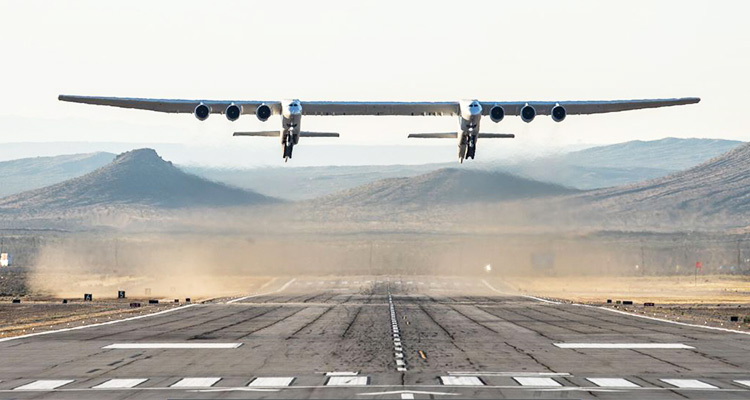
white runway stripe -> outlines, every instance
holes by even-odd
[[[606,387],[629,388],[636,388],[641,386],[622,378],[585,378],[589,381],[600,387]]]
[[[74,380],[38,380],[15,388],[12,390],[52,390],[68,384],[74,382]]]
[[[659,380],[668,384],[679,388],[688,389],[719,389],[715,386],[695,379],[661,379]]]
[[[96,389],[110,389],[131,388],[136,386],[142,383],[147,381],[149,379],[110,379],[110,380],[91,388]]]
[[[750,380],[734,380],[734,382],[745,386],[750,387]]]
[[[234,349],[240,347],[243,343],[117,343],[102,347],[102,349]]]
[[[327,381],[325,385],[328,386],[364,386],[368,384],[368,377],[364,376],[331,376]]]
[[[251,382],[248,386],[251,387],[275,387],[290,386],[295,378],[293,377],[258,377]]]
[[[475,376],[463,376],[459,377],[455,376],[441,376],[440,379],[442,384],[448,386],[485,386],[484,382]]]
[[[189,388],[210,387],[222,379],[219,377],[209,377],[207,378],[184,378],[170,386],[174,388]]]
[[[328,372],[324,375],[329,376],[357,376],[359,372],[351,371],[331,371],[333,372]]]
[[[559,387],[562,385],[552,378],[544,377],[513,377],[514,380],[523,386],[546,387]]]
[[[694,347],[679,343],[553,343],[557,347],[567,349],[694,349]]]

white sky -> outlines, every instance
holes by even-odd
[[[224,1],[0,1],[0,142],[59,141],[183,143],[192,146],[268,149],[266,165],[282,164],[278,139],[230,137],[234,130],[277,129],[278,120],[261,123],[249,115],[232,124],[216,114],[203,124],[189,115],[173,115],[57,102],[57,94],[70,94],[166,98],[348,100],[413,100],[436,101],[475,98],[486,100],[585,100],[700,96],[703,100],[699,105],[592,116],[572,116],[559,125],[542,116],[528,125],[513,117],[496,124],[483,120],[483,131],[516,133],[517,140],[482,141],[477,156],[491,158],[509,151],[527,152],[587,143],[612,143],[635,139],[649,140],[669,136],[750,139],[747,119],[750,61],[750,2],[629,1],[625,2],[583,1],[449,1],[234,2]],[[454,141],[407,141],[408,132],[442,132],[456,129],[456,119],[434,117],[308,117],[303,120],[304,130],[341,131],[342,139],[304,140],[294,156],[315,145],[430,145],[450,148]],[[386,158],[366,153],[361,163],[383,163]]]

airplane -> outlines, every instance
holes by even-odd
[[[297,99],[278,101],[187,100],[59,95],[60,101],[146,110],[169,113],[191,113],[200,121],[206,120],[210,114],[224,114],[229,121],[236,121],[241,115],[254,114],[258,120],[265,122],[272,116],[281,115],[281,129],[252,132],[235,132],[233,136],[271,136],[280,138],[285,162],[292,157],[293,149],[301,137],[339,137],[339,133],[325,132],[310,132],[301,130],[301,116],[458,116],[459,128],[456,132],[438,133],[411,133],[408,138],[457,138],[459,163],[466,159],[475,159],[478,138],[515,138],[513,134],[480,132],[480,122],[483,116],[488,116],[492,122],[499,123],[506,115],[517,116],[529,124],[537,115],[549,115],[555,122],[561,122],[569,115],[596,114],[699,103],[700,99],[695,97],[660,99],[594,101],[518,101],[514,102],[467,100],[443,102],[351,102],[329,101],[301,101]]]

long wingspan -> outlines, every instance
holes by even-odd
[[[161,99],[108,97],[86,96],[61,95],[57,98],[61,101],[135,109],[146,110],[169,113],[193,113],[196,107],[200,104],[208,105],[212,114],[223,114],[227,108],[231,103],[242,107],[242,114],[253,114],[258,106],[263,104],[268,105],[271,109],[273,114],[279,114],[281,109],[281,103],[277,101],[266,102],[258,101],[205,100]]]
[[[347,102],[325,101],[302,101],[302,114],[323,116],[350,115],[377,116],[412,116],[421,115],[454,116],[459,114],[459,102]],[[281,113],[281,101],[208,100],[158,99],[59,95],[60,101],[128,108],[170,113],[193,113],[198,104],[204,104],[210,107],[210,113],[222,114],[230,104],[242,106],[242,114],[253,114],[256,108],[262,104],[268,105],[275,115]],[[534,107],[537,115],[550,115],[552,108],[558,104],[564,107],[568,115],[605,113],[641,109],[663,107],[699,103],[699,98],[690,97],[686,98],[630,100],[598,101],[529,101],[505,102],[481,101],[484,116],[489,114],[494,105],[502,106],[506,115],[519,115],[522,108],[526,105]]]

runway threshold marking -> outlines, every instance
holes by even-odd
[[[558,382],[551,378],[547,377],[514,377],[512,378],[522,386],[543,387],[561,387],[562,385]]]
[[[475,376],[463,376],[459,377],[455,376],[440,376],[440,380],[442,385],[449,386],[485,386],[485,384],[479,377]]]
[[[680,343],[553,343],[555,347],[566,349],[695,349],[694,347]]]
[[[227,301],[226,304],[231,304],[251,298],[262,296],[266,295],[279,293],[289,287],[292,283],[296,281],[296,278],[293,278],[278,289],[277,290],[268,292],[255,294],[242,297]]]
[[[293,381],[294,381],[295,377],[258,377],[251,382],[248,386],[251,387],[283,387],[290,386]]]
[[[560,377],[564,377],[571,376],[570,373],[546,372],[531,372],[527,371],[519,372],[487,372],[465,371],[449,371],[448,375],[461,376],[463,375],[476,376],[510,377],[552,377],[556,376]]]
[[[138,385],[147,381],[148,379],[143,378],[141,379],[111,379],[107,381],[96,386],[92,387],[92,389],[123,389],[132,388]]]
[[[102,347],[102,349],[235,349],[241,346],[243,343],[116,343]]]
[[[184,378],[173,384],[169,387],[176,388],[194,388],[211,387],[223,378],[217,377],[206,377],[200,378],[197,377],[193,378]]]
[[[12,389],[21,391],[28,390],[53,390],[68,384],[74,382],[74,380],[38,380]]]
[[[679,388],[684,389],[719,389],[715,386],[695,379],[660,379],[660,381]]]
[[[368,383],[368,376],[333,376],[329,377],[325,384],[327,386],[366,386]]]
[[[330,372],[326,372],[325,375],[328,376],[356,376],[360,373],[359,372],[353,371],[334,371]]]
[[[626,379],[620,378],[586,378],[587,380],[600,387],[621,388],[639,388],[640,386]]]

